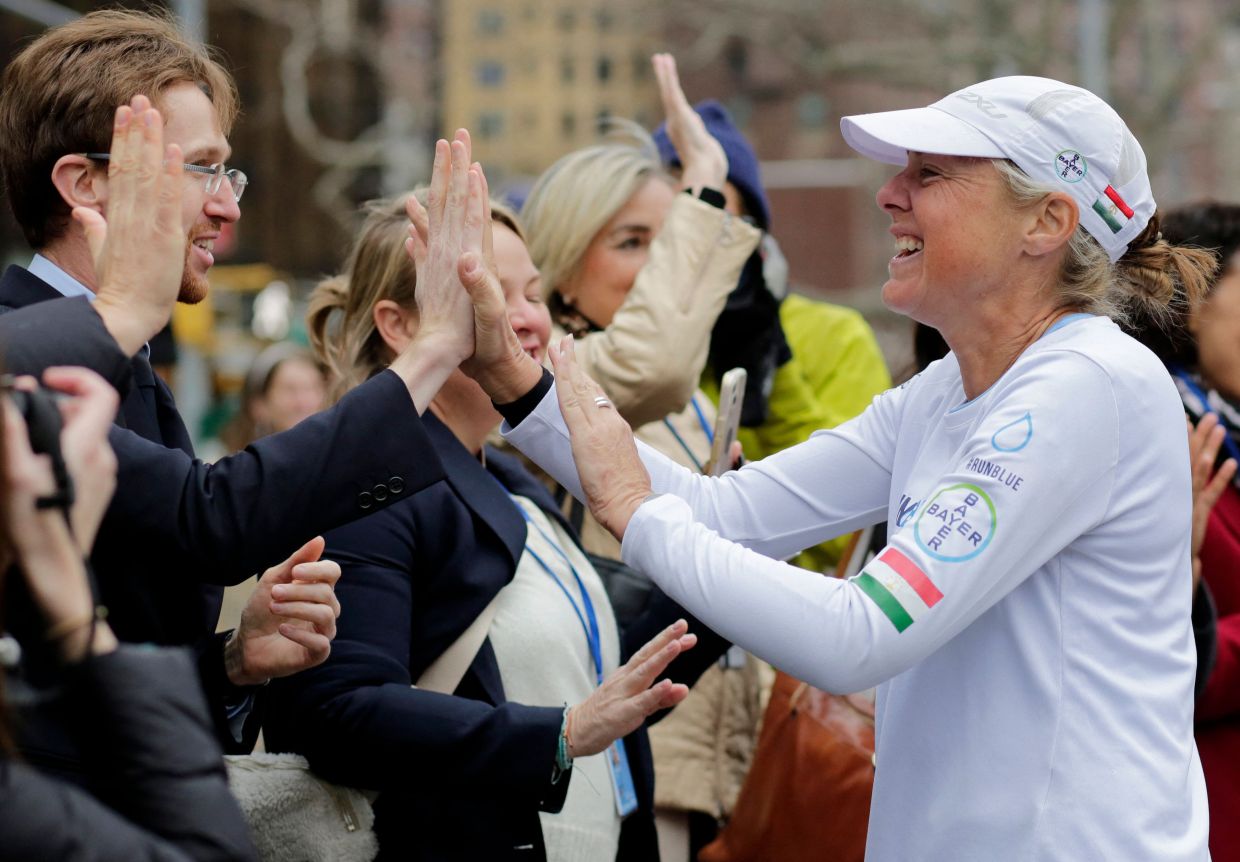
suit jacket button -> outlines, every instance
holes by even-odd
[[[373,487],[373,497],[376,502],[384,502],[388,497],[389,491],[388,486],[381,483]]]
[[[393,495],[398,495],[403,492],[405,485],[403,478],[398,476],[393,476],[388,481],[388,487]]]
[[[366,510],[372,508],[374,500],[371,493],[366,491],[364,491],[358,494],[358,504],[361,509]]]

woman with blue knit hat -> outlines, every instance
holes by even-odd
[[[687,157],[678,181],[664,170],[650,136],[637,124],[616,122],[603,142],[564,155],[539,177],[520,211],[532,258],[541,275],[544,298],[552,315],[554,338],[566,332],[576,336],[582,363],[607,392],[617,410],[636,430],[640,438],[686,465],[700,470],[709,460],[715,406],[698,388],[707,358],[711,329],[761,236],[757,229],[726,210],[723,189],[730,166],[724,150],[691,108],[681,88],[672,56],[659,54],[651,60],[671,134]],[[619,558],[619,544],[587,515],[579,528],[585,548],[594,554]]]
[[[858,312],[788,292],[788,265],[770,230],[770,207],[761,182],[758,157],[725,108],[713,99],[697,103],[693,109],[727,156],[727,177],[723,189],[727,209],[763,230],[761,243],[749,258],[712,329],[707,367],[702,376],[702,390],[716,401],[723,372],[738,365],[748,372],[739,438],[747,458],[756,460],[808,439],[813,432],[835,426],[860,413],[876,395],[892,385],[885,363],[870,327]],[[655,799],[665,858],[676,845],[675,823],[688,823],[689,860],[717,834],[719,820],[727,820],[735,805],[740,782],[725,787],[721,762],[743,779],[751,765],[747,745],[755,745],[761,714],[739,709],[746,700],[730,696],[708,676],[670,716],[652,729],[651,740],[657,777]],[[847,542],[847,537],[806,549],[794,559],[797,565],[817,571],[833,571]],[[682,163],[664,124],[653,133],[662,161],[675,171]],[[771,674],[763,674],[761,703],[766,701]]]
[[[749,220],[763,231],[761,243],[745,266],[712,331],[708,366],[703,376],[702,390],[715,397],[723,372],[739,365],[749,371],[739,436],[747,459],[756,460],[808,439],[814,431],[835,426],[859,414],[877,394],[891,386],[891,378],[873,332],[861,314],[852,309],[812,299],[788,290],[788,265],[771,231],[770,207],[761,182],[757,155],[722,104],[708,99],[693,107],[728,157],[728,172],[724,190],[728,210]],[[845,542],[836,540],[808,549],[796,558],[797,565],[819,571],[834,569]],[[664,125],[653,133],[662,161],[674,169],[681,163]]]
[[[505,407],[508,439],[588,502],[597,519],[623,541],[623,557],[718,633],[819,688],[846,693],[877,685],[877,764],[867,847],[869,860],[1145,860],[1201,862],[1208,859],[1205,785],[1191,731],[1195,658],[1191,625],[1190,474],[1181,399],[1160,361],[1113,322],[1133,309],[1156,313],[1180,290],[1190,303],[1200,296],[1214,264],[1207,252],[1170,245],[1161,237],[1143,151],[1116,112],[1087,90],[1044,78],[1006,77],[975,84],[923,108],[843,118],[844,139],[863,155],[898,166],[876,197],[890,221],[894,250],[882,296],[887,306],[938,329],[952,351],[848,423],[720,478],[693,475],[633,441],[627,427],[576,363],[571,341],[552,351],[555,380],[504,352],[479,327],[478,354],[497,357],[479,379]],[[886,518],[892,525],[888,545],[853,579],[827,579],[778,561],[808,544]],[[896,520],[902,497],[911,516]]]
[[[777,245],[767,232],[770,225],[769,206],[761,184],[757,157],[722,105],[712,99],[693,106],[706,129],[720,145],[727,157],[727,176],[723,191],[727,207],[733,214],[742,216],[763,231],[763,242],[746,263],[739,282],[732,291],[712,330],[709,354],[711,375],[717,388],[723,373],[734,367],[744,367],[748,373],[741,423],[745,427],[757,427],[768,419],[768,401],[776,371],[793,357],[780,323],[779,310],[787,288],[786,263]],[[653,134],[662,162],[675,170],[681,168],[681,161],[664,123]],[[763,271],[769,258],[772,270],[782,267],[778,278],[767,278]]]

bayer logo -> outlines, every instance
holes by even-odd
[[[1060,179],[1069,183],[1078,183],[1085,177],[1087,170],[1087,162],[1084,156],[1076,150],[1061,150],[1055,157],[1055,171]]]

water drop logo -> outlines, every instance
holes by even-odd
[[[992,435],[991,442],[993,447],[999,452],[1018,452],[1027,446],[1033,435],[1033,428],[1031,414],[1027,411],[1024,416],[1000,428]]]

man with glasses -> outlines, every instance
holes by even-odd
[[[226,136],[237,113],[235,83],[203,47],[185,39],[169,19],[125,11],[97,12],[45,33],[13,59],[0,80],[0,166],[10,204],[35,255],[28,267],[10,266],[0,281],[0,343],[8,371],[34,374],[51,365],[86,365],[106,375],[122,393],[122,409],[110,438],[119,462],[117,490],[90,557],[112,627],[122,641],[194,645],[224,749],[246,752],[257,732],[254,703],[261,683],[319,663],[326,657],[285,636],[279,624],[301,609],[300,623],[330,639],[339,609],[328,584],[285,583],[292,563],[315,559],[313,550],[279,563],[317,534],[383,507],[444,476],[418,416],[450,372],[472,349],[472,331],[432,345],[397,356],[390,367],[328,410],[211,466],[196,460],[169,388],[152,373],[145,343],[167,323],[174,302],[197,303],[207,294],[214,242],[225,224],[236,222],[246,176],[224,165],[232,154]],[[163,118],[162,141],[181,148],[180,215],[186,241],[183,273],[177,294],[135,276],[99,279],[83,218],[133,204],[111,152],[117,107],[148,95],[156,108],[133,116]],[[23,723],[22,747],[33,763],[74,778],[76,757],[53,703],[52,712]],[[214,636],[222,589],[270,566],[235,632]],[[3,621],[26,644],[44,640],[36,614]],[[457,320],[464,298],[449,298],[443,319]]]
[[[205,297],[208,287],[205,272],[213,263],[212,246],[223,222],[236,221],[235,217],[225,218],[225,208],[216,206],[212,208],[218,219],[208,216],[204,225],[195,225],[189,236],[186,253],[186,262],[182,285],[177,301],[193,305]],[[184,163],[183,167],[187,183],[202,189],[208,203],[226,190],[238,205],[249,179],[242,171],[228,168],[222,161],[210,164]],[[168,88],[163,97],[164,104],[175,107],[178,102],[186,100],[197,102],[202,95],[193,84],[187,82]],[[81,156],[102,166],[105,170],[110,157],[109,153],[86,153]],[[170,142],[175,143],[175,130],[171,115],[165,132]],[[201,253],[201,262],[195,251],[196,247]],[[203,206],[204,215],[209,206]]]

